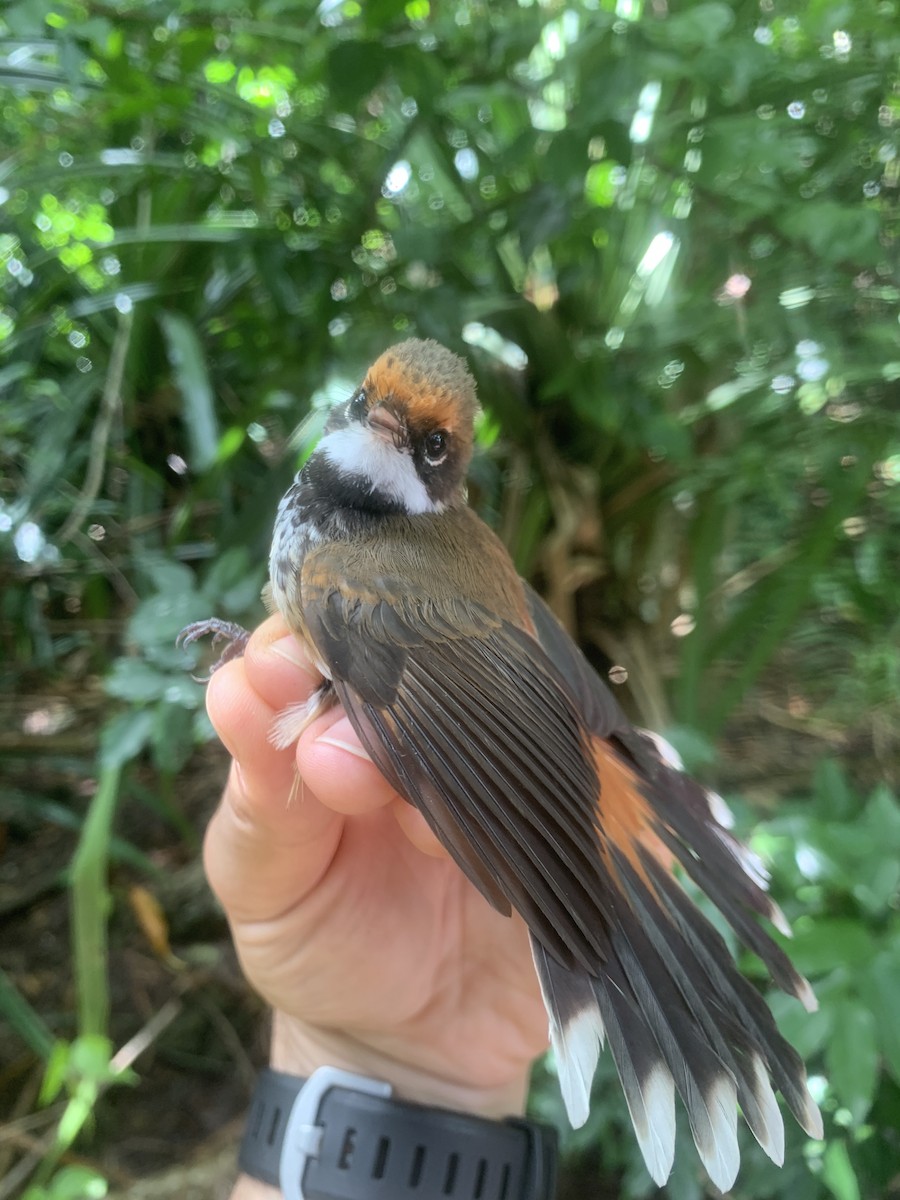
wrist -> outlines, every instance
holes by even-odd
[[[276,1070],[306,1078],[320,1066],[333,1066],[391,1084],[397,1097],[420,1104],[450,1109],[493,1119],[524,1114],[530,1072],[524,1070],[491,1086],[474,1086],[453,1078],[449,1071],[445,1073],[440,1062],[412,1062],[337,1031],[312,1026],[276,1010],[273,1020],[271,1066]]]
[[[269,1185],[245,1175],[240,1175],[230,1195],[229,1200],[282,1200],[283,1195],[280,1189]]]

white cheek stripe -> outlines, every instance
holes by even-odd
[[[321,453],[345,474],[367,479],[373,488],[399,503],[408,514],[415,514],[443,511],[443,503],[432,501],[416,470],[410,454],[397,448],[391,443],[361,425],[355,424],[326,435],[319,444],[317,453]]]

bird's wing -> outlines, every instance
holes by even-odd
[[[393,577],[382,560],[378,579],[352,579],[334,569],[339,552],[328,545],[306,556],[301,583],[305,624],[317,652],[329,667],[337,693],[373,760],[401,795],[417,806],[461,868],[494,906],[507,914],[514,905],[546,948],[560,961],[592,969],[607,952],[605,925],[598,908],[607,889],[594,821],[598,783],[585,734],[574,703],[559,673],[531,636],[474,601],[456,598],[437,601],[420,596],[410,582]]]
[[[768,878],[762,862],[729,832],[732,817],[722,799],[686,774],[676,750],[658,736],[631,726],[609,690],[572,641],[542,599],[526,585],[526,595],[537,638],[571,688],[588,730],[600,782],[599,825],[615,839],[614,823],[622,818],[605,811],[603,782],[614,788],[616,774],[626,773],[625,789],[638,793],[639,826],[633,832],[643,858],[654,860],[653,871],[678,864],[724,915],[742,941],[762,958],[778,986],[810,1007],[816,1006],[807,982],[797,973],[786,954],[761,928],[754,917],[761,916],[789,936],[786,919],[767,891]]]
[[[716,818],[715,805],[699,786],[675,768],[663,744],[631,728],[609,693],[536,595],[528,593],[522,629],[479,601],[451,595],[437,601],[381,555],[378,576],[353,577],[341,566],[340,551],[330,546],[315,550],[304,563],[301,588],[308,634],[331,671],[337,693],[371,757],[401,795],[417,806],[457,863],[498,910],[518,909],[529,925],[567,1107],[575,1125],[584,1121],[600,1041],[608,1039],[648,1166],[659,1183],[667,1176],[674,1146],[674,1088],[685,1102],[697,1148],[714,1181],[726,1191],[737,1170],[736,1112],[738,1101],[755,1135],[774,1160],[783,1156],[783,1129],[768,1077],[780,1088],[800,1123],[814,1135],[822,1129],[799,1058],[779,1034],[766,1004],[737,970],[725,942],[670,873],[675,861],[716,903],[744,941],[764,959],[780,986],[814,1006],[811,990],[755,918],[784,919],[766,895],[761,868]]]

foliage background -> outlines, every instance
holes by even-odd
[[[182,1194],[187,1161],[229,1163],[208,1132],[242,1110],[252,1069],[241,1045],[259,1016],[232,973],[222,922],[205,898],[196,866],[197,837],[221,776],[201,698],[172,642],[183,623],[212,613],[254,620],[274,506],[320,428],[323,409],[385,344],[412,333],[435,337],[470,357],[484,404],[472,496],[600,667],[612,671],[634,716],[672,735],[693,767],[726,786],[796,925],[795,956],[823,1002],[816,1019],[778,1010],[809,1062],[828,1125],[824,1144],[790,1135],[787,1168],[778,1173],[749,1148],[735,1196],[857,1199],[900,1192],[900,1001],[898,748],[900,451],[897,238],[900,13],[894,0],[855,6],[839,0],[591,0],[437,4],[422,0],[273,0],[255,5],[18,0],[0,15],[3,160],[0,166],[0,622],[5,702],[0,907],[4,919],[0,1093],[10,1113],[0,1141],[0,1196],[138,1195],[139,1179],[168,1165],[171,1195]],[[650,1190],[608,1069],[590,1126],[568,1142],[570,1194],[644,1197]],[[702,1197],[705,1182],[685,1144],[668,1195]],[[535,1087],[536,1110],[559,1119],[555,1083],[546,1076]],[[173,1105],[196,1117],[153,1143]]]

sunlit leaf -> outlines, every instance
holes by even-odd
[[[594,164],[588,169],[585,178],[585,194],[591,203],[601,207],[610,207],[614,202],[620,186],[624,173],[620,165],[608,160],[603,162]]]
[[[184,401],[184,417],[191,443],[192,465],[202,472],[215,462],[218,446],[218,434],[213,391],[201,343],[194,326],[187,317],[171,312],[160,313],[160,320],[167,339],[169,358]]]

